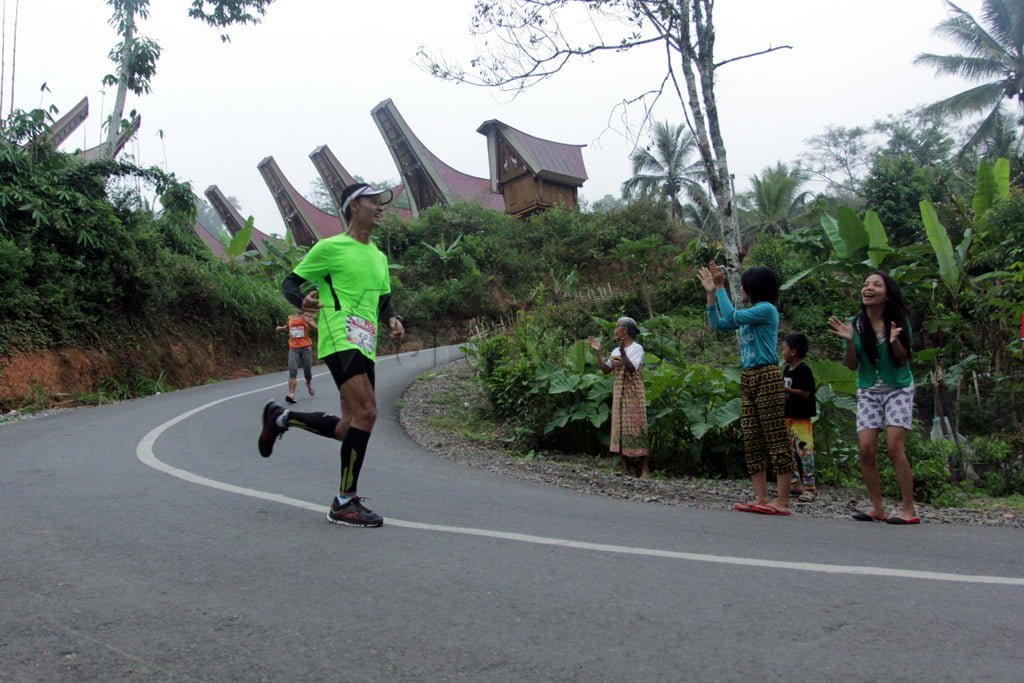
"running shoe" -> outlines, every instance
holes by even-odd
[[[380,527],[383,523],[383,518],[362,505],[361,500],[358,496],[354,496],[342,506],[336,498],[332,501],[331,507],[327,515],[327,520],[334,524],[340,524],[357,527]]]
[[[262,415],[262,429],[258,441],[258,446],[260,455],[266,458],[271,456],[275,440],[279,439],[287,429],[277,425],[277,419],[284,411],[283,407],[271,399],[264,407]]]
[[[291,404],[295,404],[297,401],[294,395],[295,394],[287,394],[285,398],[286,403]]]

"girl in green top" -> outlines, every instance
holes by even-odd
[[[844,340],[844,365],[858,372],[857,382],[858,390],[857,432],[861,471],[872,505],[870,512],[857,511],[852,517],[859,521],[883,521],[893,524],[916,524],[920,522],[914,507],[912,471],[905,452],[905,436],[911,426],[914,392],[914,383],[909,364],[911,355],[911,333],[908,312],[897,283],[886,273],[874,270],[866,278],[861,290],[862,305],[859,314],[848,321],[832,316],[829,321],[831,331]],[[886,431],[887,452],[894,469],[901,495],[901,510],[893,515],[887,515],[881,495],[880,480],[876,458],[879,434],[884,424]]]

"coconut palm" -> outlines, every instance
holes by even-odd
[[[667,122],[655,122],[648,146],[635,150],[630,156],[633,176],[622,185],[624,197],[643,196],[665,197],[669,202],[671,218],[681,221],[683,210],[680,195],[685,192],[689,197],[694,190],[701,190],[701,180],[703,176],[703,167],[700,160],[690,162],[690,157],[698,152],[695,136],[682,124],[674,126]]]
[[[681,207],[681,220],[699,232],[699,236],[710,236],[717,241],[723,238],[719,215],[714,206],[711,196],[702,187],[694,186],[688,194],[690,200]]]
[[[1004,98],[1016,101],[1018,107],[1024,105],[1024,0],[983,0],[981,23],[957,5],[947,0],[950,17],[937,25],[934,32],[951,39],[964,49],[964,54],[942,55],[923,53],[916,57],[915,63],[933,67],[937,75],[953,74],[982,83],[929,106],[925,111],[961,117],[984,112],[985,116],[964,148],[972,148],[991,134],[996,125]]]
[[[990,134],[980,140],[979,150],[981,157],[989,159],[996,159],[1002,157],[1013,160],[1021,155],[1022,142],[1019,116],[1008,116],[1005,111],[1001,111],[996,117]]]
[[[751,177],[751,190],[743,196],[743,206],[748,212],[752,226],[762,232],[778,235],[787,232],[795,219],[808,212],[807,199],[810,193],[801,189],[807,179],[803,170],[799,166],[791,167],[779,161],[775,167],[765,167],[760,176],[756,174]]]

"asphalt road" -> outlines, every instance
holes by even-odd
[[[1024,536],[1019,529],[928,525],[904,528],[839,520],[765,517],[604,499],[470,469],[436,457],[410,441],[397,422],[401,392],[418,374],[459,355],[449,349],[379,359],[377,375],[380,412],[360,484],[368,506],[386,517],[383,529],[354,529],[329,525],[323,518],[338,477],[338,444],[292,429],[266,461],[255,451],[261,406],[284,393],[285,373],[209,385],[115,405],[70,411],[0,427],[0,681],[778,681],[1020,681],[1024,676]],[[318,395],[297,407],[337,413],[337,393],[325,374],[317,378]]]

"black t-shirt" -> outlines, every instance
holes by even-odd
[[[816,400],[815,396],[816,386],[812,371],[806,363],[801,362],[796,368],[791,369],[787,363],[783,372],[784,384],[788,388],[807,390],[811,393],[806,399],[789,393],[786,394],[785,411],[785,417],[792,418],[808,418],[816,416]]]

